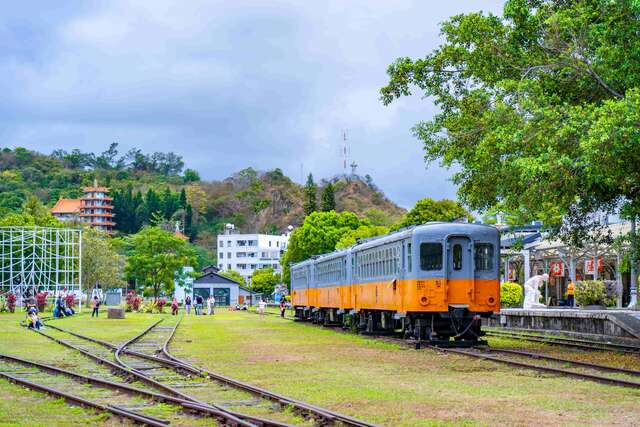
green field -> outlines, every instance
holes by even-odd
[[[171,348],[174,354],[214,371],[246,381],[298,399],[384,425],[395,426],[493,425],[637,425],[640,421],[640,391],[598,384],[521,370],[426,349],[416,351],[392,342],[343,333],[269,316],[262,319],[253,313],[220,311],[214,316],[185,317]],[[105,425],[116,420],[105,420],[93,412],[77,408],[71,409],[59,402],[0,380],[0,425]],[[0,315],[0,352],[46,361],[61,366],[72,366],[80,356],[18,326],[19,315]],[[175,320],[167,315],[128,314],[125,320],[92,319],[85,315],[55,321],[61,326],[119,344],[137,334],[163,315],[168,322]]]

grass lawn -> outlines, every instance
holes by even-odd
[[[453,355],[444,355],[428,349],[417,351],[390,342],[342,333],[268,316],[263,319],[252,313],[218,310],[215,316],[185,317],[171,348],[173,353],[207,368],[269,389],[296,398],[383,425],[398,426],[499,425],[640,425],[640,391],[547,375]],[[0,425],[105,425],[120,423],[84,409],[67,407],[64,403],[0,380]],[[21,315],[4,315],[0,316],[0,352],[61,365],[79,365],[81,356],[18,326]],[[93,319],[86,315],[54,321],[62,327],[119,344],[134,336],[162,316],[169,322],[175,320],[170,315],[128,314],[125,320]]]

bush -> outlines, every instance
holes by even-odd
[[[158,309],[157,306],[157,302],[152,300],[144,302],[140,305],[140,309],[139,311],[143,313],[152,313]]]
[[[500,296],[501,306],[506,308],[511,307],[517,306],[521,303],[522,299],[522,290],[521,286],[517,283],[511,282],[503,282],[500,287]]]
[[[163,313],[163,309],[167,302],[165,299],[161,298],[156,301],[156,306],[158,314],[159,313]]]
[[[17,300],[17,299],[16,295],[12,292],[8,292],[10,293],[7,293],[6,298],[7,308],[10,313],[14,313]]]
[[[126,302],[125,309],[126,312],[136,311],[136,312],[140,310],[140,307],[143,301],[143,298],[137,295],[135,291],[129,291],[126,296],[125,299]]]
[[[604,305],[606,296],[605,289],[605,284],[601,281],[593,280],[591,281],[586,281],[578,282],[575,287],[575,299],[577,304],[581,306],[594,305]]]
[[[37,307],[39,312],[43,312],[45,309],[46,305],[46,301],[48,294],[48,292],[44,291],[46,292],[38,292],[36,295]]]
[[[4,296],[0,296],[0,313],[3,313],[8,311],[6,297]]]
[[[66,295],[65,300],[66,306],[69,308],[73,308],[76,298],[75,299],[75,294],[71,293],[67,294],[69,295]]]

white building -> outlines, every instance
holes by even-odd
[[[223,271],[234,270],[238,271],[249,283],[253,272],[258,269],[267,268],[271,267],[277,272],[281,272],[280,259],[286,248],[289,238],[290,226],[288,233],[280,235],[256,234],[235,234],[233,224],[226,224],[225,229],[225,234],[217,235],[218,261],[218,268]]]

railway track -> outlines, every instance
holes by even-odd
[[[502,349],[486,347],[471,349],[446,348],[426,346],[441,352],[457,354],[507,365],[586,380],[613,385],[640,389],[640,371],[609,366],[556,357],[544,354],[511,349]],[[575,347],[611,351],[605,347],[593,347],[583,343],[570,343],[577,346]],[[625,350],[629,352],[634,352],[622,345],[612,345],[613,351]],[[408,341],[396,337],[384,336],[384,339],[405,343]],[[265,314],[280,316],[279,313],[265,311]],[[615,376],[606,376],[601,374],[605,372]],[[296,320],[287,316],[286,320]],[[414,341],[409,344],[414,347]],[[563,341],[557,343],[563,345]],[[330,327],[337,330],[338,328]]]
[[[487,336],[499,338],[507,338],[533,342],[538,342],[552,345],[556,345],[576,348],[588,350],[592,350],[611,351],[625,353],[640,354],[640,347],[636,346],[616,343],[594,341],[581,339],[541,335],[530,333],[514,331],[485,330]]]
[[[640,371],[636,371],[625,369],[554,357],[541,354],[514,350],[485,348],[465,349],[443,348],[434,347],[439,351],[447,353],[452,353],[522,368],[561,375],[586,380],[613,385],[640,389]],[[618,376],[604,376],[601,372],[615,373]],[[530,363],[531,359],[543,363]],[[633,381],[629,378],[638,378]]]
[[[131,376],[148,386],[154,387],[175,398],[193,402],[192,404],[227,412],[241,420],[261,426],[283,426],[292,421],[297,425],[336,425],[369,427],[374,425],[350,417],[279,395],[249,384],[202,369],[176,357],[169,352],[168,348],[180,321],[171,326],[160,326],[160,322],[156,322],[138,335],[119,346],[48,324],[47,326],[63,336],[49,337],[66,346],[77,350],[99,363],[105,364],[125,376]],[[251,407],[251,415],[247,415],[239,411]]]

